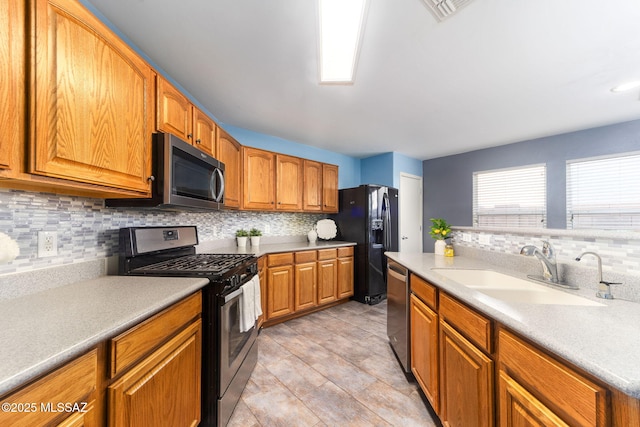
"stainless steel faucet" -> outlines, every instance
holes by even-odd
[[[596,252],[587,251],[576,257],[576,261],[580,261],[584,255],[592,255],[597,258],[598,274],[598,290],[596,294],[597,297],[605,299],[614,299],[613,294],[612,296],[610,285],[617,285],[622,283],[607,282],[603,281],[602,272],[602,261],[600,256]]]
[[[541,263],[543,270],[542,276],[529,275],[528,277],[532,279],[553,284],[562,287],[572,289],[578,289],[578,287],[560,281],[558,275],[555,251],[552,245],[547,241],[542,241],[543,245],[541,250],[533,245],[527,245],[521,248],[520,254],[528,256],[536,256]]]

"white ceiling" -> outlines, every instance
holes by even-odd
[[[234,126],[357,157],[395,151],[419,160],[640,118],[639,90],[615,94],[609,89],[620,82],[640,78],[640,1],[632,0],[476,0],[446,21],[438,24],[421,0],[371,0],[354,85],[318,85],[316,0],[87,0],[224,124]]]

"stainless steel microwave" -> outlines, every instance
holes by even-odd
[[[113,207],[141,207],[177,210],[217,210],[222,208],[224,203],[224,164],[214,158],[175,136],[167,133],[156,133],[153,137],[153,161],[152,198],[118,199],[106,199],[106,206]]]

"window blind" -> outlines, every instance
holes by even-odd
[[[640,229],[640,152],[634,152],[621,155],[573,160],[567,162],[567,228],[578,229]]]
[[[546,228],[546,165],[531,165],[515,168],[474,172],[473,177],[473,216],[474,226],[481,227],[489,227],[498,226],[524,228]]]

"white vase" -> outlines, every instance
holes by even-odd
[[[436,240],[435,243],[434,253],[437,255],[441,255],[444,256],[446,244],[445,240]]]
[[[260,240],[260,236],[250,236],[251,246],[259,246]]]
[[[307,234],[308,239],[310,243],[315,243],[317,239],[317,232],[313,229],[311,229]]]
[[[247,237],[245,236],[238,236],[237,239],[237,243],[238,247],[246,247],[247,241]]]

